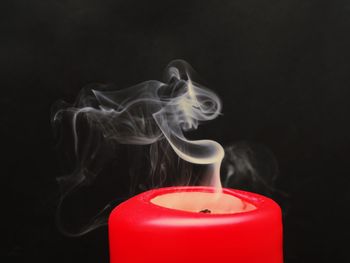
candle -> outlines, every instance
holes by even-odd
[[[243,191],[224,188],[221,193],[214,192],[214,188],[206,187],[170,187],[151,190],[138,195],[117,206],[112,212],[109,219],[110,263],[117,263],[166,263],[223,262],[246,263],[283,263],[282,242],[282,228],[280,208],[272,199],[256,194]]]

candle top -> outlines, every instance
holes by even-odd
[[[216,227],[226,225],[231,225],[260,220],[269,220],[269,222],[280,219],[281,214],[279,206],[272,200],[258,194],[238,190],[223,188],[223,192],[217,193],[213,187],[186,186],[170,187],[150,190],[135,196],[116,207],[112,212],[109,220],[116,222],[123,221],[123,224],[130,224],[133,228],[135,221],[141,220],[140,231],[147,225],[174,227]]]
[[[246,212],[251,211],[257,209],[254,205],[243,200],[235,196],[228,194],[224,193],[206,192],[176,192],[159,195],[151,199],[151,203],[166,208],[184,211],[197,213],[218,214],[230,214]]]

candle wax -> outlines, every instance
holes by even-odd
[[[110,263],[158,263],[162,262],[171,263],[221,262],[244,263],[283,263],[282,242],[282,231],[281,212],[279,207],[272,199],[253,193],[229,189],[223,189],[223,193],[216,193],[212,187],[171,187],[152,190],[136,196],[117,206],[112,212],[109,219]]]
[[[242,212],[246,211],[250,211],[256,209],[255,206],[247,202],[232,195],[222,193],[198,192],[194,192],[189,191],[185,192],[178,192],[165,194],[154,197],[156,198],[151,199],[151,203],[167,208],[191,212],[198,212],[206,210],[210,211],[211,214],[229,214]]]

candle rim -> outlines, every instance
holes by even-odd
[[[158,196],[171,193],[201,191],[199,192],[215,193],[216,189],[214,187],[198,186],[177,186],[173,187],[168,187],[153,189],[143,193],[139,195],[140,199],[144,204],[152,207],[161,211],[166,211],[173,214],[175,216],[183,216],[188,217],[190,214],[192,217],[201,218],[213,217],[224,218],[229,218],[247,216],[247,217],[254,216],[255,213],[261,215],[265,213],[268,213],[270,209],[280,209],[277,203],[271,199],[267,197],[255,193],[234,189],[226,188],[222,188],[222,193],[228,194],[238,198],[246,202],[255,206],[255,209],[247,211],[243,211],[232,213],[200,213],[170,208],[158,205],[151,202],[152,199]]]

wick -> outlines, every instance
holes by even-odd
[[[200,210],[199,213],[211,213],[211,210],[207,209],[202,209],[204,210]]]

